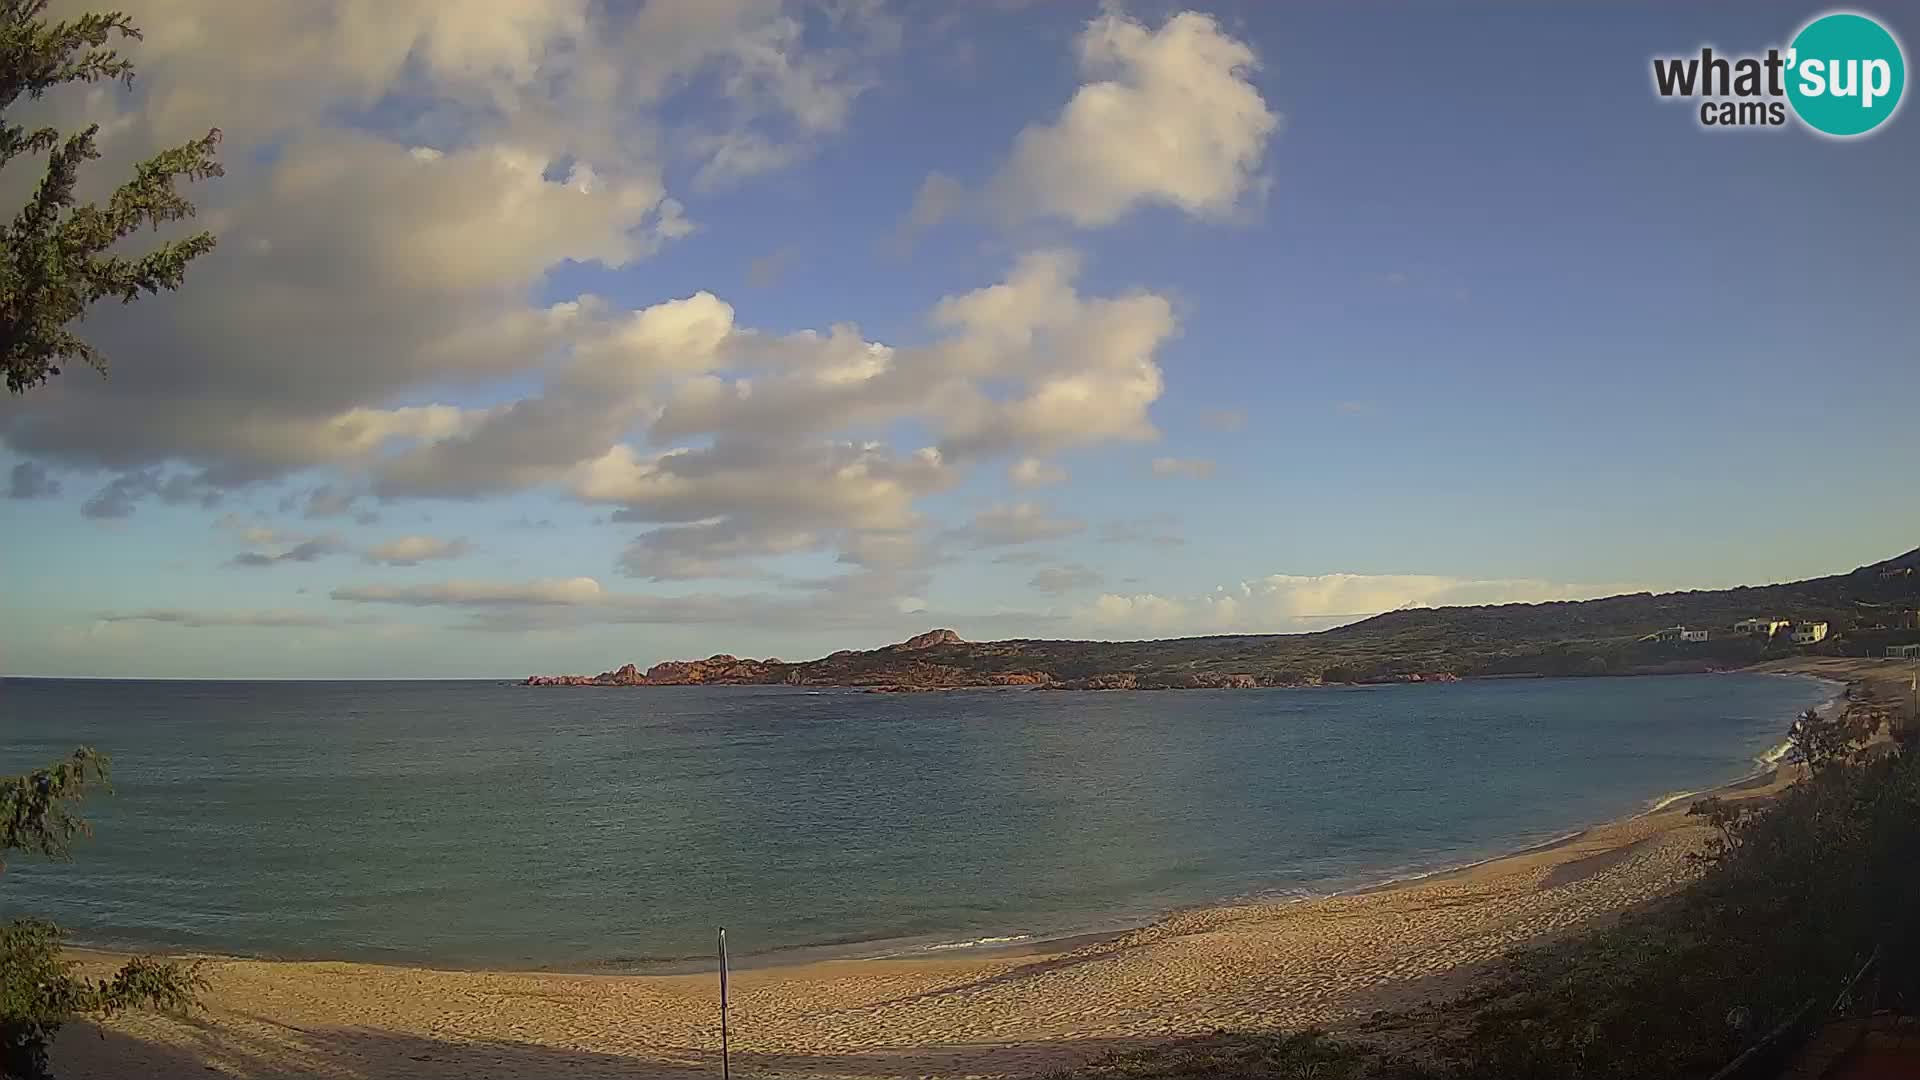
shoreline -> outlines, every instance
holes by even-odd
[[[732,958],[733,971],[767,971],[823,964],[957,960],[1009,956],[1047,956],[1122,937],[1192,913],[1257,904],[1296,904],[1377,892],[1454,875],[1499,862],[1550,851],[1576,841],[1596,829],[1659,813],[1677,802],[1709,796],[1767,780],[1778,770],[1788,744],[1782,741],[1752,759],[1756,768],[1735,778],[1702,788],[1647,797],[1638,810],[1580,824],[1565,832],[1520,842],[1471,859],[1380,870],[1380,878],[1368,871],[1345,878],[1288,886],[1273,885],[1162,908],[1147,915],[1099,920],[1054,931],[1032,931],[1009,927],[987,929],[970,939],[944,940],[930,934],[904,938],[876,938],[786,946]],[[536,976],[678,977],[713,971],[718,961],[712,956],[666,958],[655,960],[534,966],[467,965],[429,960],[358,959],[334,956],[210,951],[161,947],[149,951],[133,944],[73,938],[66,951],[85,958],[143,955],[233,963],[305,964],[344,963],[452,974],[491,973]],[[1786,670],[1762,672],[1830,684],[1834,692],[1818,706],[1822,711],[1843,700],[1851,683],[1826,675]],[[1028,686],[978,689],[1027,690]]]
[[[746,968],[734,971],[734,1063],[743,1070],[790,1076],[1014,1076],[1071,1066],[1106,1052],[1221,1028],[1352,1027],[1376,1009],[1399,1009],[1464,990],[1505,952],[1590,928],[1683,886],[1699,871],[1685,858],[1710,832],[1686,816],[1692,800],[1705,797],[1764,798],[1792,782],[1798,768],[1784,764],[1566,835],[1470,863],[1302,900],[1254,899],[1178,910],[1134,929],[995,946]],[[350,963],[208,958],[208,1011],[190,1020],[126,1013],[96,1034],[84,1025],[61,1038],[54,1062],[63,1077],[255,1075],[279,1073],[384,1080],[406,1077],[687,1074],[717,1071],[718,1038],[712,970],[690,975],[472,971]],[[75,951],[88,973],[101,974],[117,956]],[[1787,672],[1839,681],[1831,666]],[[1867,675],[1850,670],[1846,685],[1862,685]]]
[[[1416,879],[1323,898],[1196,907],[1129,931],[1013,947],[740,969],[733,973],[735,1066],[788,1076],[849,1077],[876,1075],[1024,1076],[1078,1063],[1108,1051],[1223,1027],[1352,1027],[1378,1008],[1398,1009],[1459,992],[1507,950],[1576,932],[1678,888],[1696,873],[1685,857],[1707,833],[1677,805],[1592,827],[1554,842]],[[208,1012],[188,1020],[129,1013],[105,1025],[104,1040],[82,1026],[60,1039],[55,1066],[68,1080],[141,1074],[171,1080],[192,1076],[284,1073],[375,1078],[614,1074],[620,1068],[663,1077],[712,1068],[717,1047],[713,974],[636,975],[444,970],[369,964],[208,958]],[[1759,784],[1749,778],[1726,790],[1735,798],[1765,797],[1791,781],[1789,766]],[[89,973],[102,974],[118,956],[75,953]],[[371,1042],[399,1048],[376,1067],[365,1049]],[[324,1068],[350,1046],[354,1070]]]

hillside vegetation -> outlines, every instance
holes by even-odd
[[[1023,639],[968,643],[949,631],[935,631],[882,649],[838,652],[817,660],[793,663],[722,656],[661,664],[643,673],[631,666],[595,677],[535,677],[528,682],[609,685],[764,683],[914,688],[1034,684],[1094,688],[1156,688],[1306,684],[1518,674],[1578,675],[1736,667],[1799,651],[1788,640],[1727,636],[1704,642],[1652,642],[1640,640],[1659,629],[1681,625],[1725,631],[1737,620],[1761,616],[1830,623],[1832,637],[1814,648],[1827,652],[1864,651],[1885,639],[1920,640],[1920,632],[1883,631],[1920,605],[1920,548],[1905,555],[1847,573],[1783,584],[1659,594],[1639,593],[1586,601],[1399,610],[1319,633],[1215,636],[1124,642]]]

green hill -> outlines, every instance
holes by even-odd
[[[716,657],[659,664],[643,674],[631,667],[589,679],[574,677],[557,681],[603,685],[663,685],[746,683],[921,688],[999,685],[1046,685],[1103,688],[1169,688],[1359,682],[1524,674],[1565,675],[1701,670],[1735,667],[1805,651],[1859,655],[1876,653],[1890,641],[1920,641],[1914,610],[1920,607],[1920,550],[1842,574],[1782,584],[1659,594],[1639,593],[1582,601],[1397,610],[1326,631],[1304,634],[1232,635],[1121,642],[1023,639],[971,643],[941,629],[881,649],[842,652],[800,663]],[[1794,645],[1785,634],[1769,639],[1732,633],[1732,624],[1751,617],[1829,623],[1830,637],[1815,645]],[[1648,635],[1677,626],[1710,631],[1706,641],[1649,641]]]
[[[985,677],[1034,673],[1060,682],[1131,675],[1137,685],[1187,685],[1244,673],[1263,683],[1372,680],[1417,675],[1580,674],[1740,665],[1799,651],[1791,642],[1731,635],[1732,623],[1753,616],[1828,622],[1832,636],[1814,649],[1843,652],[1870,627],[1896,626],[1920,601],[1920,548],[1905,555],[1847,573],[1783,584],[1657,594],[1640,593],[1583,601],[1399,610],[1319,633],[1216,636],[1122,642],[1020,639],[991,642],[946,641],[917,648],[846,653],[788,666],[786,681],[845,684],[978,682]],[[1706,642],[1643,642],[1642,637],[1679,624],[1726,634]]]

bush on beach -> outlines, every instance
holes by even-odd
[[[189,1007],[204,983],[196,965],[170,963],[143,957],[133,958],[106,981],[77,976],[74,963],[62,955],[62,931],[49,921],[27,918],[0,924],[0,1076],[12,1080],[39,1080],[50,1075],[48,1052],[52,1039],[65,1024],[83,1018],[104,1019],[126,1009],[138,1007],[175,1010]],[[83,747],[65,760],[21,776],[0,777],[0,855],[16,851],[56,859],[68,858],[70,841],[90,830],[72,810],[89,792],[106,788],[109,776],[107,757]]]

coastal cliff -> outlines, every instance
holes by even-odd
[[[943,627],[871,650],[841,650],[811,661],[741,658],[728,654],[658,663],[642,672],[633,663],[593,676],[529,676],[524,685],[624,687],[771,684],[905,691],[989,687],[1114,690],[1239,688],[1447,681],[1467,677],[1628,674],[1726,670],[1802,655],[1878,655],[1888,647],[1920,639],[1920,548],[1895,558],[1836,575],[1776,585],[1655,594],[1637,593],[1587,601],[1397,610],[1326,631],[1307,634],[1227,635],[1144,641],[1013,640],[972,642]],[[1767,618],[1828,623],[1830,635],[1815,644],[1797,645],[1785,634],[1767,638],[1733,631],[1735,622]],[[1699,627],[1706,632],[1688,640],[1667,640],[1666,631]]]

